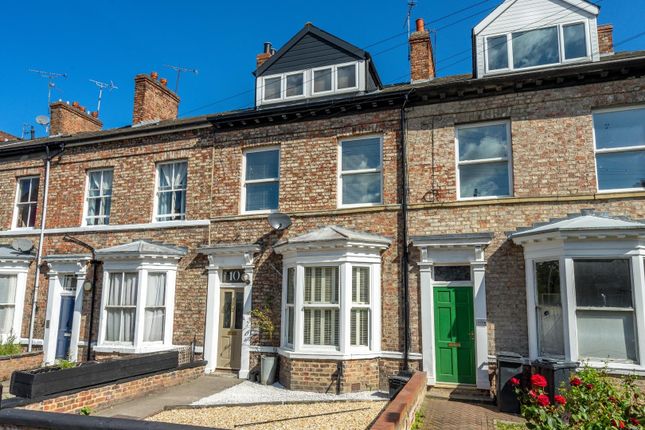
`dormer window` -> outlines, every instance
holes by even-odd
[[[551,65],[588,58],[586,28],[584,22],[575,23],[510,33],[503,35],[490,36],[486,38],[486,54],[487,68],[489,72],[526,69]]]

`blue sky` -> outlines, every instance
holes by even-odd
[[[250,0],[244,1],[94,1],[24,1],[3,4],[3,31],[5,42],[0,45],[0,56],[4,61],[0,74],[0,129],[19,136],[24,123],[35,124],[34,117],[47,112],[47,84],[45,79],[26,71],[30,68],[67,73],[69,78],[56,82],[60,91],[54,91],[52,99],[76,100],[91,110],[96,110],[98,88],[88,80],[113,81],[120,88],[104,96],[101,113],[105,128],[124,126],[131,123],[134,77],[138,73],[157,71],[174,88],[175,73],[163,65],[175,64],[199,69],[199,75],[183,74],[179,91],[181,97],[180,116],[191,116],[253,105],[253,71],[255,67],[255,55],[260,52],[264,41],[271,41],[277,49],[309,21],[327,31],[371,52],[382,79],[386,84],[408,80],[407,45],[404,24],[408,0],[327,0],[323,2],[307,2],[287,0],[272,2]],[[482,3],[463,12],[430,25],[437,30],[436,58],[439,76],[470,72],[470,31],[479,20],[502,0],[455,0],[451,1],[419,0],[413,15],[430,21],[474,4]],[[600,23],[614,23],[614,41],[619,42],[644,30],[645,0],[601,0]],[[645,49],[645,36],[620,45],[619,50]],[[42,136],[43,130],[37,125],[37,135]]]

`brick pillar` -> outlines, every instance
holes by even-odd
[[[416,19],[416,31],[410,35],[409,43],[410,45],[410,58],[411,82],[435,79],[435,66],[433,56],[432,47],[428,31],[424,27],[424,23],[423,19]]]
[[[613,25],[609,24],[605,24],[603,25],[599,25],[597,31],[598,31],[598,35],[599,51],[600,55],[608,55],[614,53],[613,44]]]

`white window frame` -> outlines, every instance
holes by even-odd
[[[340,208],[366,207],[383,205],[384,186],[383,163],[383,135],[365,135],[363,136],[359,136],[343,138],[338,140],[338,146],[337,150],[338,154],[337,169],[337,207]],[[343,176],[349,175],[364,174],[367,173],[380,173],[380,183],[381,189],[379,201],[374,203],[361,203],[343,204]],[[360,140],[372,139],[377,137],[379,141],[379,168],[363,169],[343,171],[342,166],[342,151],[343,143]]]
[[[499,120],[497,121],[491,121],[465,124],[455,125],[455,152],[456,174],[455,176],[457,200],[461,201],[510,198],[514,197],[513,180],[513,165],[511,120]],[[461,197],[460,166],[465,165],[500,163],[505,161],[508,165],[508,176],[509,194],[505,195],[484,196],[472,197]],[[507,133],[507,140],[508,144],[506,157],[497,157],[484,159],[460,161],[459,156],[459,129],[479,128],[498,124],[505,124]]]
[[[635,327],[636,346],[638,362],[634,363],[617,360],[608,361],[586,360],[587,365],[600,368],[606,367],[612,371],[636,371],[645,374],[645,250],[638,240],[616,238],[577,240],[567,240],[547,239],[543,240],[539,240],[529,243],[523,243],[525,258],[527,294],[527,305],[529,328],[529,357],[532,361],[541,357],[539,353],[536,302],[537,287],[535,277],[535,262],[554,260],[560,261],[561,299],[563,310],[564,352],[566,361],[580,361],[578,349],[577,326],[577,310],[574,269],[574,260],[623,259],[630,259]]]
[[[33,230],[36,226],[35,222],[38,214],[38,204],[39,206],[38,197],[40,194],[40,175],[31,175],[15,178],[17,179],[14,206],[12,225],[12,230]],[[20,197],[20,186],[21,182],[27,180],[31,181],[33,179],[37,179],[39,180],[37,189],[38,195],[35,201],[24,202],[20,203],[19,201]],[[33,226],[19,227],[17,226],[18,220],[19,205],[24,205],[27,204],[35,204],[36,208],[35,217]]]
[[[23,316],[26,291],[27,277],[30,261],[7,261],[0,264],[0,275],[7,276],[16,276],[16,285],[13,320],[12,323],[11,333],[0,333],[0,342],[6,342],[9,337],[14,336],[16,344],[21,341]]]
[[[368,272],[369,287],[368,292],[368,301],[366,302],[354,301],[353,280],[349,287],[351,296],[350,311],[350,319],[353,318],[352,313],[353,310],[367,310],[368,315],[367,326],[368,324],[367,345],[362,345],[360,342],[360,333],[361,331],[357,322],[356,327],[356,332],[352,337],[351,328],[351,319],[349,325],[350,344],[352,348],[364,348],[369,350],[370,346],[372,325],[370,321],[371,317],[372,285],[371,287],[372,279],[372,268],[368,265],[354,264],[351,269],[353,277],[353,270],[356,268],[366,268]],[[356,341],[356,345],[352,345],[352,340]],[[357,292],[360,296],[360,291]],[[355,337],[355,340],[350,338]]]
[[[333,351],[338,350],[340,346],[330,345],[323,345],[307,344],[304,338],[304,319],[305,311],[308,310],[312,311],[337,310],[339,319],[338,324],[339,329],[336,335],[338,338],[338,344],[340,345],[340,330],[341,300],[341,290],[340,286],[341,270],[340,265],[334,264],[315,263],[311,264],[303,265],[303,270],[305,273],[307,268],[312,268],[328,267],[337,269],[338,277],[338,283],[337,287],[338,291],[337,303],[311,302],[306,302],[304,299],[305,279],[303,276],[302,289],[303,293],[302,310],[302,326],[303,338],[302,349],[323,350],[328,350]],[[321,317],[321,340],[322,338],[322,328],[323,320]]]
[[[174,349],[172,342],[177,266],[175,262],[158,262],[153,258],[139,261],[134,256],[133,259],[119,260],[105,260],[104,267],[98,341],[95,352],[143,353]],[[114,273],[136,273],[138,281],[136,309],[135,314],[135,330],[133,343],[106,341],[107,321],[107,313],[106,306],[108,299],[110,275]],[[163,341],[145,342],[144,338],[146,298],[148,288],[148,274],[161,273],[166,274],[165,308]]]
[[[156,163],[155,170],[154,200],[153,207],[153,217],[152,222],[171,222],[184,221],[187,219],[188,205],[188,194],[189,166],[188,160],[184,159],[177,160],[173,160]],[[162,165],[182,164],[186,164],[186,188],[184,189],[185,209],[184,213],[170,214],[163,215],[159,214],[160,178],[160,169]],[[170,192],[181,191],[181,188],[172,188],[163,192]],[[165,219],[170,217],[182,217],[179,219]]]
[[[283,270],[282,307],[282,321],[286,321],[287,307],[286,303],[287,275],[289,269],[294,269],[295,278],[294,299],[294,344],[287,343],[287,324],[283,324],[280,333],[281,341],[279,351],[281,355],[293,358],[332,358],[336,359],[371,358],[379,356],[381,351],[381,258],[379,254],[370,255],[351,250],[337,249],[323,255],[315,251],[307,252],[289,253],[285,255]],[[352,266],[370,267],[370,288],[369,293],[370,303],[364,307],[369,309],[369,333],[368,346],[351,345],[351,310],[355,306],[352,300]],[[304,295],[305,267],[328,267],[337,265],[339,272],[339,299],[337,305],[304,304]],[[339,308],[338,341],[339,346],[304,345],[304,308]]]
[[[589,21],[580,19],[570,21],[538,27],[525,29],[519,29],[506,33],[497,33],[483,36],[484,64],[485,73],[489,75],[514,71],[527,71],[562,64],[567,64],[588,61],[592,58],[591,37],[589,29]],[[558,42],[559,60],[558,62],[522,68],[514,68],[514,62],[512,45],[513,41],[512,34],[519,32],[523,33],[543,29],[552,28],[556,27]],[[585,38],[587,56],[573,59],[565,60],[565,48],[563,27],[574,24],[584,24]],[[508,67],[503,69],[496,69],[492,70],[489,68],[488,43],[488,39],[497,37],[506,35],[507,41]]]
[[[241,214],[257,214],[277,212],[279,210],[280,202],[280,187],[281,165],[281,150],[279,146],[272,146],[270,147],[253,148],[244,150],[242,156],[241,188],[240,211]],[[248,180],[246,179],[247,161],[247,153],[268,152],[271,151],[278,151],[278,175],[277,177]],[[272,209],[250,210],[246,210],[247,188],[247,184],[274,183],[274,182],[278,184],[278,208]]]
[[[101,180],[100,196],[92,197],[92,199],[109,197],[110,201],[110,208],[112,203],[114,175],[114,169],[110,167],[108,168],[103,168],[91,169],[86,172],[85,185],[85,190],[83,212],[82,225],[83,227],[101,225],[109,225],[111,214],[103,216],[96,216],[90,217],[96,219],[102,218],[105,220],[103,224],[88,224],[89,212],[89,200],[90,174],[93,173],[101,172],[101,178],[103,178],[103,174],[108,171],[112,172],[112,186],[110,196],[103,195],[102,182]]]
[[[257,95],[256,102],[258,105],[265,104],[269,104],[308,98],[321,97],[336,94],[365,90],[366,74],[367,73],[365,60],[355,61],[285,72],[264,76],[257,79],[256,88]],[[344,88],[338,88],[338,68],[355,65],[355,86]],[[331,89],[327,91],[314,91],[314,72],[331,68]],[[287,96],[286,92],[287,88],[287,77],[298,74],[303,74],[303,91],[302,95]],[[274,78],[280,78],[281,86],[280,97],[273,99],[266,99],[266,80]]]
[[[594,162],[596,178],[596,186],[598,193],[629,192],[635,191],[636,192],[645,190],[645,187],[620,188],[600,189],[600,183],[598,171],[598,163],[597,158],[598,154],[602,154],[626,152],[634,152],[645,151],[645,142],[641,145],[612,148],[606,148],[598,149],[597,144],[597,140],[595,130],[595,120],[594,115],[596,114],[627,111],[637,109],[645,109],[645,105],[635,105],[631,106],[625,106],[613,108],[599,109],[592,111],[592,130],[594,146]]]

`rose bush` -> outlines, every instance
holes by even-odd
[[[512,378],[510,382],[514,385],[521,404],[521,414],[526,420],[528,429],[550,430],[567,429],[581,430],[630,429],[642,429],[641,423],[645,423],[645,400],[635,382],[635,377],[627,376],[620,378],[611,378],[604,369],[583,368],[565,386],[561,387],[561,393],[554,396],[552,402],[546,389],[547,380],[542,375],[531,375],[530,387],[522,388],[517,378]]]

